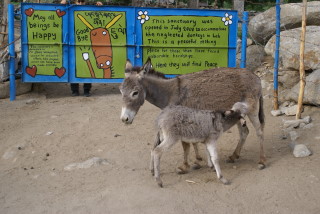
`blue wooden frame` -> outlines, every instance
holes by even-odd
[[[122,82],[122,78],[114,79],[103,79],[81,78],[75,77],[75,70],[76,66],[75,57],[75,33],[74,28],[75,26],[74,11],[111,11],[124,12],[126,13],[127,39],[126,49],[127,57],[134,65],[142,65],[143,54],[142,33],[140,22],[137,18],[138,11],[148,11],[150,15],[155,16],[170,16],[174,15],[183,16],[205,16],[224,17],[226,13],[227,13],[233,16],[232,20],[233,24],[229,25],[228,52],[228,67],[236,67],[236,52],[237,38],[238,16],[237,11],[231,10],[208,10],[186,9],[144,8],[124,7],[102,6],[87,6],[65,5],[47,4],[21,3],[22,18],[21,25],[22,27],[21,34],[22,46],[22,82],[67,82],[80,83],[84,82],[89,83],[113,83]],[[62,11],[67,11],[67,15],[63,17],[62,37],[63,53],[63,66],[68,69],[66,73],[63,77],[40,75],[32,77],[24,72],[26,66],[27,68],[29,47],[27,31],[27,16],[23,11],[28,8],[32,8],[35,10],[47,10],[54,11],[59,9]]]

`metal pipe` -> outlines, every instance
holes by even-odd
[[[14,37],[14,5],[12,4],[8,4],[8,37],[9,51],[9,55],[10,59],[9,64],[10,84],[10,101],[12,101],[16,99],[16,93],[15,74],[15,56]]]
[[[279,60],[279,56],[280,38],[280,12],[281,14],[280,0],[276,0],[276,37],[275,46],[274,65],[274,73],[273,77],[274,85],[274,110],[278,110],[279,109],[278,102],[278,74]]]
[[[245,68],[246,66],[246,57],[247,41],[247,34],[248,18],[248,12],[244,11],[246,12],[243,12],[242,21],[242,37],[241,54],[241,59],[240,68]]]

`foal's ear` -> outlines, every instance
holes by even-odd
[[[146,62],[142,67],[141,73],[142,72],[144,72],[140,74],[143,75],[147,73],[150,73],[148,72],[152,69],[152,65],[150,57],[149,56]]]
[[[224,114],[223,112],[224,116],[228,116],[233,113],[235,112],[232,110],[227,110],[229,111],[225,111]]]

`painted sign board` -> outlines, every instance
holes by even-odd
[[[150,56],[153,65],[157,70],[169,75],[177,75],[194,72],[215,67],[236,67],[236,46],[238,17],[237,11],[225,10],[202,10],[180,9],[93,6],[61,5],[24,3],[21,5],[22,11],[22,50],[23,82],[85,82],[90,83],[121,82],[124,77],[124,69],[127,58],[135,65],[142,65]]]

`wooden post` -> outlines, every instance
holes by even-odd
[[[307,4],[307,0],[303,0],[302,15],[302,26],[301,33],[300,52],[300,69],[299,67],[300,75],[300,87],[298,101],[298,106],[296,115],[296,119],[300,119],[301,117],[302,108],[304,93],[305,83],[306,85],[305,77],[304,58],[305,42],[306,26],[306,22]]]
[[[188,8],[190,8],[197,9],[199,6],[199,0],[188,0]]]
[[[244,0],[233,0],[233,10],[237,10],[238,12],[239,19],[240,18],[242,18],[242,15],[244,11]]]
[[[7,11],[8,7],[8,4],[10,4],[10,0],[4,0],[3,4],[2,13],[3,11],[2,15],[2,19],[1,17],[2,22],[0,24],[0,33],[1,31],[0,38],[0,46],[2,46],[7,43],[7,23],[8,9]]]

